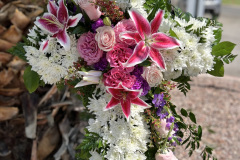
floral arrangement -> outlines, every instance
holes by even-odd
[[[220,23],[204,18],[194,18],[189,13],[185,13],[171,5],[168,0],[129,0],[118,0],[114,1],[108,0],[63,0],[55,1],[48,1],[47,12],[37,19],[34,26],[30,31],[24,43],[20,43],[9,51],[28,62],[30,66],[26,68],[24,75],[24,81],[29,92],[34,92],[39,85],[48,84],[66,85],[71,87],[86,107],[87,111],[93,115],[86,130],[86,137],[78,148],[81,152],[76,156],[80,159],[98,160],[102,159],[115,160],[153,160],[177,160],[173,153],[175,146],[186,144],[190,154],[199,147],[202,135],[202,127],[196,124],[196,119],[194,114],[182,108],[179,113],[175,110],[176,106],[172,104],[170,91],[176,87],[185,94],[190,90],[190,83],[191,77],[201,74],[209,74],[220,77],[224,75],[224,63],[231,63],[236,56],[230,53],[236,45],[230,42],[220,42],[222,29]],[[204,160],[211,158],[212,149],[206,146],[201,154]],[[190,118],[192,123],[188,124],[183,119]]]

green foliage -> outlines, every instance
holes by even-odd
[[[23,47],[24,45],[25,47],[25,43],[17,43],[17,45],[8,50],[8,52],[14,55],[19,57],[20,58],[25,61],[27,61],[26,58],[25,53],[26,53]]]
[[[155,147],[149,147],[147,151],[146,150],[145,154],[147,158],[146,160],[155,160],[155,155],[157,151],[157,148]]]
[[[234,60],[237,56],[238,55],[234,55],[231,53],[234,48],[237,45],[231,42],[226,41],[224,42],[219,43],[213,47],[212,51],[212,55],[216,56],[215,57],[214,59],[215,63],[212,71],[208,71],[208,73],[214,76],[223,77],[224,75],[224,61],[227,65],[228,64]]]
[[[169,11],[167,12],[171,12],[172,8],[171,10],[171,4],[169,0],[146,0],[145,4],[144,5],[145,10],[146,10],[149,15],[147,19],[150,21],[154,19],[156,13],[159,9]]]
[[[89,160],[89,159],[91,156],[89,152],[89,151],[94,150],[96,150],[99,154],[104,155],[105,153],[105,149],[107,146],[104,142],[102,138],[97,134],[92,132],[90,132],[86,129],[85,128],[86,135],[85,133],[85,137],[81,144],[75,149],[80,151],[81,152],[76,154],[76,158],[79,160]]]
[[[75,27],[71,28],[68,30],[72,33],[70,34],[82,34],[89,31],[90,30],[86,30],[88,29],[83,25],[85,24],[80,23]]]
[[[145,60],[145,61],[137,65],[145,67],[148,67],[146,66],[151,66],[152,63],[148,60]]]
[[[180,110],[181,114],[181,115],[178,114],[175,109],[177,107],[171,103],[170,104],[170,108],[173,114],[176,119],[178,126],[180,130],[177,134],[181,137],[183,137],[183,132],[188,133],[189,136],[181,143],[181,145],[185,145],[185,149],[188,149],[188,153],[190,157],[195,150],[200,148],[200,142],[202,138],[202,128],[201,126],[196,124],[196,118],[194,114],[190,111],[189,112],[183,108]],[[203,158],[203,160],[210,159],[208,158],[212,157],[212,148],[208,147],[205,147],[201,154],[201,155]],[[187,124],[181,116],[182,115],[185,117],[190,119],[193,123],[194,124]],[[217,159],[213,157],[214,160],[216,160]],[[183,130],[185,131],[182,132],[182,129]]]
[[[34,71],[32,71],[30,66],[29,66],[25,69],[23,77],[25,86],[26,86],[27,90],[31,93],[35,91],[38,87],[39,86],[40,78],[38,74]]]
[[[174,31],[170,28],[169,32],[170,34],[170,36],[175,37],[173,38],[179,39],[179,38]]]
[[[180,76],[179,78],[172,80],[176,82],[177,82],[177,87],[183,94],[184,92],[185,97],[186,95],[186,94],[190,89],[191,88],[189,83],[187,82],[191,81],[190,77],[188,76],[182,76],[184,75]]]
[[[217,158],[213,157],[212,154],[213,149],[211,147],[207,146],[206,146],[202,152],[201,155],[203,159],[204,160],[210,160],[208,159],[212,158],[212,160],[217,160]]]

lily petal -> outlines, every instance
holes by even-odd
[[[78,72],[79,74],[85,76],[97,76],[98,77],[102,75],[102,72],[100,71],[91,70],[87,72],[79,71]]]
[[[124,89],[112,88],[108,87],[107,90],[113,97],[120,100],[120,98],[121,100],[123,96],[122,92],[124,91]]]
[[[131,111],[131,100],[129,99],[123,100],[123,99],[119,102],[121,102],[122,110],[127,119],[128,122],[129,118]]]
[[[163,15],[164,15],[164,11],[163,10],[159,10],[156,14],[155,17],[151,22],[151,32],[152,34],[157,32],[161,24]]]
[[[136,98],[132,100],[131,99],[131,103],[135,103],[134,104],[142,106],[146,108],[148,108],[152,107],[145,102],[139,98],[138,97]]]
[[[49,1],[48,5],[47,6],[48,12],[52,14],[56,17],[57,17],[57,13],[58,7],[55,2],[56,1]]]
[[[138,32],[124,31],[126,32],[121,32],[119,35],[120,40],[123,41],[125,40],[123,39],[132,39],[136,41],[136,43],[140,42],[142,39]]]
[[[178,41],[174,38],[166,35],[167,34],[161,33],[155,33],[152,35],[153,43],[151,43],[151,47],[157,49],[170,49],[178,47],[180,45]]]
[[[35,23],[38,27],[45,31],[49,32],[50,34],[54,34],[58,32],[59,32],[60,28],[59,24],[58,26],[58,21],[54,15],[49,13],[45,13],[42,18],[39,18]]]
[[[100,77],[90,76],[85,76],[84,75],[83,80],[86,81],[90,82],[94,84],[98,84],[100,79],[98,78]]]
[[[75,27],[78,23],[82,17],[82,14],[78,13],[80,14],[78,14],[74,16],[70,16],[69,18],[68,25],[66,26],[71,27]]]
[[[40,51],[45,52],[48,48],[49,40],[45,40],[41,43],[40,50]]]
[[[148,55],[150,48],[147,46],[145,46],[145,42],[144,41],[140,41],[136,46],[133,52],[133,53],[126,63],[121,64],[125,67],[131,67],[136,65],[137,64],[141,63],[146,60],[149,54]]]
[[[68,50],[66,51],[70,50],[70,38],[66,31],[66,29],[65,29],[62,31],[58,32],[56,36],[58,40],[58,42],[66,49],[64,50]]]
[[[137,29],[137,30],[142,38],[143,39],[145,39],[145,35],[147,38],[151,33],[151,28],[149,23],[147,19],[141,15],[138,11],[132,9],[132,10],[129,11],[129,14],[131,18],[135,24],[135,25]]]
[[[110,101],[107,105],[104,110],[108,110],[115,107],[116,105],[120,103],[120,101],[119,100],[114,98],[113,96]]]
[[[153,48],[151,48],[149,55],[153,62],[154,61],[157,65],[158,67],[164,70],[165,70],[165,62],[160,52],[157,50]]]
[[[90,83],[92,82],[82,80],[81,82],[80,80],[79,84],[78,82],[74,88],[80,87],[93,84],[94,83]]]
[[[69,16],[68,15],[68,11],[65,5],[63,0],[59,0],[59,6],[57,16],[58,19],[61,24],[65,25],[66,22],[68,22]]]
[[[141,91],[139,90],[133,90],[128,92],[128,96],[130,99],[134,99],[140,96],[141,95]]]

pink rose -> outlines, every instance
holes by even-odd
[[[99,49],[97,43],[95,39],[95,34],[90,32],[89,32],[81,35],[78,41],[77,46],[78,52],[79,52],[81,57],[86,61],[88,65],[91,65],[99,61],[103,54],[103,51]]]
[[[122,67],[122,63],[124,63],[128,60],[131,55],[132,55],[133,51],[132,49],[127,47],[127,45],[120,44],[116,44],[118,45],[115,45],[113,49],[111,51],[107,52],[106,57],[108,61],[109,62],[111,67]]]
[[[95,2],[95,0],[75,0],[79,5],[86,13],[91,20],[95,20],[99,19],[99,18],[101,15],[102,14],[98,7],[94,4]]]
[[[131,19],[125,19],[117,23],[115,27],[114,28],[115,33],[116,37],[116,42],[119,43],[127,44],[131,46],[136,44],[135,40],[127,39],[120,39],[119,35],[120,35],[121,32],[129,31],[133,32],[137,31],[136,28],[135,24],[134,23]]]
[[[155,160],[178,160],[174,155],[171,150],[165,154],[157,153],[155,155]]]
[[[115,39],[115,34],[113,29],[109,26],[102,26],[104,27],[100,27],[96,29],[97,34],[95,35],[95,39],[98,43],[99,48],[103,50],[104,51],[108,52],[108,51],[112,50],[116,42]]]
[[[103,81],[105,86],[113,87],[117,87],[119,85],[120,81],[123,85],[124,86],[128,88],[131,88],[135,82],[136,81],[136,77],[134,75],[130,75],[130,73],[123,69],[124,68],[118,67],[112,69],[106,73],[104,73],[103,77]]]
[[[150,65],[152,66],[146,67],[145,66],[144,71],[142,75],[143,77],[148,83],[150,87],[154,87],[160,84],[163,79],[163,76],[161,70],[154,64]]]

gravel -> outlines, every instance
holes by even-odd
[[[196,115],[197,123],[203,127],[202,146],[208,145],[214,148],[213,154],[220,160],[240,160],[240,154],[238,153],[240,150],[240,88],[240,78],[230,77],[219,78],[206,75],[202,75],[194,79],[191,83],[191,90],[188,92],[186,98],[182,93],[176,89],[172,93],[172,101],[179,109],[184,108],[192,111]],[[184,147],[179,146],[175,151],[176,157],[180,160],[199,160],[202,158],[199,156],[202,150],[196,150],[192,156],[188,158],[188,152],[184,150]]]

